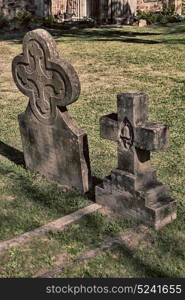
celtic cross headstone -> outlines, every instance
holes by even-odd
[[[107,139],[117,142],[118,148],[118,168],[111,171],[110,175],[104,178],[102,185],[96,187],[96,202],[108,206],[118,213],[123,215],[124,217],[144,223],[158,229],[176,218],[176,201],[169,196],[169,187],[156,180],[156,170],[151,167],[150,160],[150,151],[159,151],[168,147],[168,128],[164,125],[155,123],[148,120],[148,103],[149,99],[147,94],[139,93],[127,93],[118,95],[117,100],[118,114],[113,113],[100,118],[100,129],[101,137]]]
[[[80,84],[78,76],[73,67],[64,59],[60,59],[55,42],[50,34],[42,28],[28,32],[25,36],[23,42],[23,53],[15,57],[12,64],[12,71],[14,80],[17,86],[22,93],[29,97],[29,103],[25,112],[18,116],[26,166],[34,172],[38,172],[51,180],[56,181],[62,185],[72,187],[83,193],[89,190],[91,182],[90,166],[88,146],[87,135],[78,125],[68,112],[66,106],[71,104],[77,100],[80,94]]]

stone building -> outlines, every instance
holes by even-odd
[[[127,19],[129,15],[133,15],[139,9],[145,11],[151,11],[153,12],[162,10],[164,1],[166,2],[166,5],[170,5],[174,8],[175,12],[181,14],[182,6],[182,0],[52,0],[52,14],[55,15],[60,9],[62,13],[68,10],[68,11],[73,14],[77,17],[90,17],[101,20],[104,22],[114,22],[120,18],[125,18]]]
[[[59,10],[62,13],[66,12],[73,14],[73,16],[77,18],[90,17],[102,22],[114,22],[120,18],[128,18],[128,16],[133,15],[136,10],[136,4],[137,0],[82,0],[52,0],[52,15],[56,15]]]
[[[178,14],[181,14],[182,6],[182,0],[29,0],[0,0],[0,15],[5,16],[10,19],[19,11],[24,11],[22,10],[33,12],[35,16],[46,17],[52,15],[57,15],[59,11],[62,14],[67,13],[67,14],[77,18],[90,17],[95,19],[100,22],[115,23],[130,23],[138,8],[139,9],[145,11],[161,11],[163,6],[163,2],[166,1],[166,5],[171,5]]]
[[[13,0],[15,1],[9,0],[0,0],[0,16],[4,16],[9,19],[11,19],[19,12],[27,11],[30,12],[39,17],[46,17],[51,14],[51,6],[52,0]]]
[[[182,13],[182,0],[163,0],[165,1],[157,0],[137,0],[137,9],[139,9],[143,11],[150,12],[148,11],[152,12],[161,11],[163,7],[163,2],[166,6],[170,6],[174,9],[175,13],[180,14]]]

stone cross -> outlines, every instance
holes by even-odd
[[[42,28],[28,32],[25,36],[23,42],[23,54],[16,56],[13,61],[12,66],[12,71],[14,80],[17,86],[22,93],[29,97],[29,103],[25,112],[19,115],[19,121],[21,134],[23,145],[25,161],[27,167],[36,172],[43,174],[47,178],[59,182],[60,184],[72,187],[83,193],[89,190],[91,179],[87,135],[81,129],[68,113],[66,106],[76,101],[80,94],[80,84],[78,76],[73,67],[64,59],[60,59],[55,42],[50,34]]]
[[[150,160],[150,151],[159,151],[167,148],[168,144],[168,129],[166,125],[158,124],[148,120],[148,106],[149,98],[147,94],[141,93],[127,93],[118,95],[117,100],[118,114],[113,113],[100,118],[100,134],[102,138],[108,139],[117,142],[118,154],[118,165],[117,169],[113,170],[110,175],[103,180],[103,185],[96,188],[96,194],[97,202],[110,206],[115,210],[119,210],[122,206],[122,214],[151,225],[157,229],[167,223],[176,216],[175,209],[175,201],[168,196],[169,189],[164,185],[157,181],[156,176],[156,171],[151,167]],[[167,207],[171,207],[170,213],[165,216],[164,221],[156,217],[155,204],[159,205],[162,198],[161,210]],[[123,196],[121,200],[120,196],[120,192]],[[110,197],[110,201],[108,201],[108,193]],[[143,218],[143,211],[145,215]]]
[[[138,176],[141,172],[142,176],[147,170],[147,178],[149,175],[149,169],[152,173],[150,162],[150,151],[158,151],[167,148],[168,144],[168,130],[167,126],[148,121],[148,104],[149,98],[147,94],[137,93],[127,93],[118,95],[117,100],[118,113],[105,116],[102,117],[100,121],[100,133],[102,138],[108,139],[117,142],[118,146],[118,169],[122,170],[129,173]]]

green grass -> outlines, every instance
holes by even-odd
[[[116,111],[116,95],[121,92],[136,91],[147,92],[150,97],[149,115],[151,120],[169,125],[170,129],[170,145],[168,150],[152,154],[152,164],[157,169],[158,177],[162,182],[171,185],[171,194],[178,202],[178,217],[176,221],[168,225],[157,233],[153,233],[152,240],[146,248],[135,249],[133,253],[127,253],[118,247],[96,257],[91,261],[73,265],[65,270],[61,277],[97,277],[132,277],[161,276],[184,277],[184,261],[185,246],[184,242],[185,212],[185,116],[184,112],[185,92],[185,41],[184,37],[185,29],[185,23],[162,26],[153,26],[144,28],[132,27],[105,27],[93,29],[62,31],[51,31],[55,38],[61,56],[72,63],[79,75],[82,89],[80,99],[68,108],[79,124],[88,134],[92,172],[94,176],[102,178],[110,172],[116,165],[116,144],[99,138],[99,119],[102,115]],[[21,163],[21,153],[15,150],[23,151],[18,126],[17,115],[25,110],[28,100],[18,91],[13,82],[11,74],[11,60],[20,53],[23,34],[17,35],[11,35],[0,36],[0,147],[0,240],[7,239],[44,224],[87,205],[89,201],[87,197],[83,197],[71,192],[64,192],[62,188],[24,169]],[[70,258],[98,245],[108,235],[114,235],[132,225],[126,221],[96,213],[71,226],[63,233],[49,235],[46,239],[36,240],[20,248],[13,248],[1,257],[0,277],[7,277],[30,277],[40,270],[53,268],[58,253],[66,253]],[[14,161],[20,162],[18,166]]]
[[[68,229],[61,233],[54,233],[50,232],[46,237],[34,239],[29,243],[20,248],[13,247],[1,256],[0,273],[2,277],[29,277],[34,275],[39,272],[42,273],[49,269],[56,267],[55,265],[58,255],[62,255],[65,256],[65,260],[70,260],[81,254],[91,248],[98,247],[106,236],[112,236],[125,229],[131,224],[125,221],[121,218],[114,217],[108,218],[105,213],[99,213],[97,212],[85,217],[79,222],[71,225]]]
[[[1,162],[1,186],[0,190],[1,194],[0,208],[1,206],[0,229],[0,234],[1,240],[10,238],[16,235],[29,231],[54,219],[59,218],[74,211],[83,207],[89,203],[88,197],[83,197],[71,192],[63,192],[63,190],[54,183],[49,182],[17,165],[12,166],[12,163],[5,161],[7,162]]]

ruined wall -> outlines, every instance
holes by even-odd
[[[137,0],[137,10],[145,11],[147,12],[151,12],[162,11],[163,7],[163,5],[164,1],[160,0]],[[182,0],[167,0],[165,1],[167,6],[170,6],[174,8],[174,10],[177,14],[181,14],[182,12]]]
[[[50,14],[51,8],[50,10],[52,0],[13,0],[15,1],[9,0],[0,0],[0,14],[10,20],[19,12],[24,12],[24,11],[33,13],[35,15],[41,17],[47,16]]]
[[[73,14],[74,17],[79,18],[84,17],[88,15],[87,7],[88,7],[89,0],[52,0],[52,7],[51,12],[52,10],[52,15],[57,15],[58,13],[59,12],[63,14],[65,13],[69,14]],[[96,0],[93,1],[96,2]]]
[[[1,15],[9,19],[12,19],[18,12],[23,11],[30,11],[35,10],[35,6],[34,1],[28,1],[30,2],[23,0],[16,0],[12,1],[8,0],[1,0],[0,3],[0,15]]]
[[[66,11],[67,0],[53,0],[52,3],[52,7],[51,9],[52,15],[55,15],[59,12],[57,11],[61,11],[61,13],[67,12]]]
[[[182,14],[182,7],[183,1],[181,0],[167,0],[169,1],[169,5],[171,5],[174,9],[177,14]]]
[[[137,0],[137,10],[139,10],[149,12],[161,11],[163,8],[163,2],[160,0]]]
[[[65,12],[72,13],[79,18],[86,17],[90,17],[95,19],[101,22],[112,22],[116,23],[117,18],[123,18],[123,16],[129,16],[135,14],[137,4],[137,0],[52,0],[52,15],[56,15],[60,10],[62,14]]]
[[[0,14],[8,18],[8,19],[12,19],[19,11],[27,11],[31,12],[35,15],[41,17],[46,17],[50,15],[56,15],[60,11],[62,13],[67,12],[70,14],[74,14],[75,17],[79,18],[86,17],[84,16],[95,18],[101,22],[118,23],[122,18],[123,22],[121,23],[129,24],[133,16],[138,9],[144,11],[151,11],[153,12],[162,10],[163,4],[162,0],[28,0],[0,0]],[[182,10],[182,0],[165,0],[168,4],[174,7],[176,13],[181,14]]]
[[[129,24],[135,13],[137,5],[137,0],[100,0],[100,16],[102,21],[104,21],[112,23],[119,23],[120,21],[120,24]]]
[[[46,17],[50,15],[51,15],[52,0],[33,0],[35,5],[35,15],[41,17]],[[25,2],[29,2],[31,1],[27,1]]]

